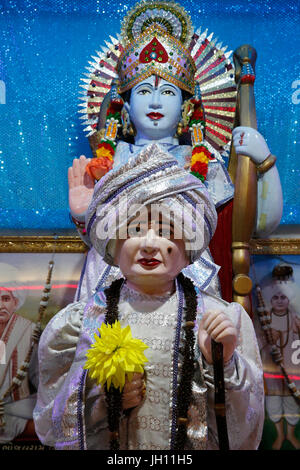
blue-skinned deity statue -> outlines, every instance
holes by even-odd
[[[181,6],[173,2],[152,1],[138,3],[124,19],[121,36],[108,42],[88,69],[89,75],[84,80],[81,112],[95,158],[106,158],[110,172],[124,165],[150,144],[158,145],[174,156],[181,166],[190,171],[197,167],[198,175],[205,184],[216,207],[220,208],[234,197],[234,188],[225,165],[232,137],[236,152],[248,156],[258,165],[266,160],[270,152],[263,136],[252,128],[240,127],[233,130],[235,109],[236,87],[229,53],[205,31],[194,31],[190,17]],[[276,165],[272,165],[271,169],[259,176],[256,235],[265,236],[277,226],[281,218],[282,204],[281,187]],[[92,198],[94,183],[93,173],[85,171],[92,161],[82,155],[69,170],[69,198],[71,214],[85,241],[88,245],[89,227],[84,226],[85,213]],[[76,300],[85,300],[102,285],[108,285],[119,276],[119,268],[106,265],[92,247],[87,256],[76,295]],[[217,274],[218,268],[207,250],[198,261],[184,270],[184,274],[192,279],[198,288],[220,294]],[[119,108],[110,107],[112,102],[119,102]]]

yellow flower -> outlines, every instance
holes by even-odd
[[[121,328],[120,322],[116,321],[113,325],[106,325],[104,322],[99,329],[100,336],[94,335],[95,341],[87,352],[87,359],[84,368],[89,370],[90,376],[97,381],[97,384],[103,386],[106,382],[109,390],[111,383],[122,392],[125,382],[125,375],[127,375],[129,380],[132,380],[133,373],[138,372],[143,373],[143,367],[144,363],[149,361],[142,352],[149,347],[139,339],[132,338],[131,330],[129,324],[126,328]]]
[[[203,163],[208,163],[209,159],[208,158],[205,154],[204,152],[198,152],[193,155],[192,154],[191,162],[191,166],[198,161],[202,162]]]
[[[100,148],[96,150],[96,154],[98,158],[101,157],[105,157],[111,160],[112,160],[113,156],[112,155],[112,151],[109,150],[105,148],[100,147],[102,148]]]

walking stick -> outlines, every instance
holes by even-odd
[[[257,197],[257,178],[255,165],[248,156],[240,155],[236,156],[233,148],[229,166],[229,173],[235,185],[235,193],[233,207],[232,240],[233,286],[233,300],[240,303],[250,315],[251,311],[251,305],[249,297],[252,287],[252,282],[249,276],[250,261],[249,244],[255,225],[256,219]],[[236,79],[238,86],[238,96],[236,124],[243,126],[247,126],[257,129],[254,90],[256,52],[254,48],[248,45],[243,45],[234,52],[234,60],[236,72]]]
[[[250,315],[251,307],[249,296],[252,289],[252,282],[249,276],[250,260],[250,241],[256,221],[257,195],[257,178],[255,165],[248,156],[235,154],[234,146],[232,144],[231,155],[228,170],[235,187],[235,193],[233,207],[232,241],[233,291],[233,300],[241,304]],[[254,91],[256,52],[254,48],[248,45],[242,45],[234,53],[235,72],[238,88],[237,111],[235,123],[235,127],[239,125],[257,128]],[[219,443],[220,450],[229,450],[229,445],[226,418],[225,393],[223,359],[223,345],[212,340],[212,351],[214,370],[215,394],[215,410]]]
[[[229,450],[229,444],[227,426],[226,415],[225,394],[224,375],[223,352],[223,347],[222,343],[217,342],[212,339],[211,342],[214,373],[215,399],[214,407],[215,411],[217,427],[218,438],[219,444],[219,450]]]

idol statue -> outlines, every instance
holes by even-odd
[[[219,449],[223,438],[217,431],[214,409],[215,381],[213,366],[212,339],[223,345],[226,402],[221,410],[223,418],[226,409],[229,449],[256,449],[260,442],[264,416],[264,396],[262,366],[252,321],[241,305],[235,302],[230,304],[198,288],[182,271],[198,261],[216,229],[217,214],[207,189],[200,179],[186,171],[179,163],[177,155],[167,152],[162,145],[149,144],[126,163],[108,173],[96,184],[92,200],[87,212],[90,239],[94,249],[108,265],[120,268],[121,277],[105,288],[102,284],[89,300],[72,303],[53,317],[42,334],[39,345],[39,384],[37,404],[34,413],[36,431],[42,443],[53,446],[58,450],[193,450]],[[178,93],[168,82],[162,82],[162,97]],[[152,78],[141,88],[157,95]],[[203,282],[210,282],[210,273],[206,272]]]
[[[231,250],[231,216],[235,187],[225,165],[224,158],[228,157],[232,136],[234,141],[230,152],[242,155],[242,159],[252,170],[252,185],[249,190],[243,179],[240,185],[246,196],[245,201],[236,187],[236,195],[241,207],[236,206],[237,233],[246,225],[240,216],[256,219],[255,236],[263,237],[272,232],[278,225],[282,214],[282,192],[275,159],[263,137],[255,128],[242,126],[235,127],[237,90],[235,72],[230,60],[230,52],[205,31],[194,30],[190,17],[179,4],[169,1],[142,1],[135,6],[124,19],[121,35],[110,39],[90,64],[84,81],[81,108],[82,117],[92,149],[94,158],[89,159],[84,156],[74,160],[73,165],[69,170],[69,201],[72,218],[86,243],[90,245],[90,225],[85,225],[85,216],[93,194],[95,181],[100,179],[107,171],[115,171],[142,151],[145,146],[155,142],[174,156],[181,167],[191,172],[205,184],[218,211],[220,221],[224,220],[228,227],[214,236],[212,254],[207,249],[198,261],[184,270],[184,274],[200,289],[208,289],[220,295],[217,263],[222,266],[229,280],[230,294],[232,281]],[[75,299],[87,299],[101,285],[109,285],[112,280],[120,276],[119,268],[108,266],[102,259],[92,246],[85,263]],[[255,79],[252,63],[251,51],[243,51],[243,64],[239,73],[240,80],[247,91]],[[250,242],[237,234],[234,246],[236,250],[245,250]],[[248,226],[246,239],[250,237],[252,228]],[[222,294],[229,301],[230,295]],[[244,175],[244,170],[236,170]]]

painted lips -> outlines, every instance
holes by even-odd
[[[138,262],[140,264],[143,266],[148,267],[154,267],[160,264],[162,262],[154,258],[149,259],[145,258],[141,258],[143,259],[139,259]]]
[[[163,116],[164,118],[164,115],[160,113],[154,112],[150,112],[152,113],[147,114],[148,117],[153,120],[158,120],[162,118]]]

